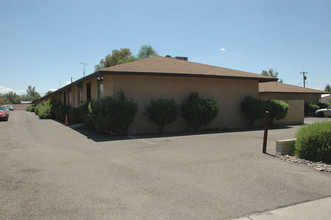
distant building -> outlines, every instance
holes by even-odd
[[[32,101],[21,101],[21,104],[32,104]]]
[[[322,95],[322,97],[320,99],[320,103],[331,103],[331,95],[329,94],[324,94],[326,95]]]

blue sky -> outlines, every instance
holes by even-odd
[[[42,94],[51,89],[57,89],[72,77],[75,80],[83,76],[83,66],[80,62],[87,62],[86,73],[92,73],[96,64],[114,49],[130,48],[133,54],[137,54],[142,44],[149,44],[161,55],[186,56],[192,61],[260,74],[262,70],[272,68],[278,72],[285,83],[302,86],[302,71],[308,72],[307,76],[306,87],[324,89],[326,85],[331,83],[331,0],[182,0],[142,0],[138,1],[128,0],[124,1],[74,0],[0,0],[0,93],[13,90],[20,94],[24,94],[28,85],[32,85]]]

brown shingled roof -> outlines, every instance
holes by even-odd
[[[108,74],[114,74],[119,73],[123,74],[146,75],[161,75],[176,76],[211,77],[234,78],[242,78],[257,79],[261,82],[270,81],[274,81],[278,79],[272,77],[241,71],[230,69],[209,65],[165,57],[155,56],[157,57],[150,58],[122,64],[102,69],[99,73]]]
[[[259,83],[259,92],[262,93],[308,93],[323,94],[327,94],[330,92],[327,92],[319,90],[307,88],[291,85],[283,83],[275,82],[266,82],[262,83]]]

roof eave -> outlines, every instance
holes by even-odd
[[[161,76],[180,77],[188,77],[207,78],[217,78],[236,79],[242,79],[259,80],[259,82],[267,82],[276,81],[279,79],[272,78],[256,77],[236,76],[215,75],[198,74],[184,73],[173,73],[153,72],[134,72],[114,71],[109,71],[101,70],[97,73],[107,75],[130,75],[149,76]]]
[[[323,93],[325,92],[301,92],[285,91],[259,91],[259,93],[287,93],[302,94],[331,94],[327,92]]]

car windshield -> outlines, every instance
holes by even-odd
[[[0,111],[6,111],[5,107],[0,107]]]

